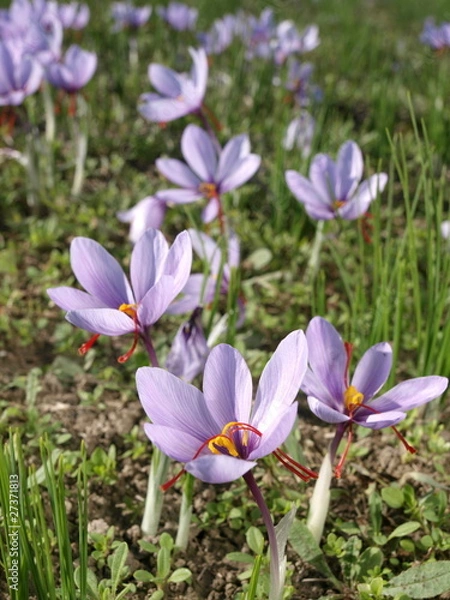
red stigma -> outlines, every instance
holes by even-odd
[[[78,349],[78,353],[83,356],[84,355],[90,350],[100,336],[100,334],[96,333],[98,334],[95,334],[86,342]]]
[[[279,448],[272,452],[272,453],[284,467],[297,476],[305,482],[308,482],[312,479],[317,479],[319,474],[303,466]]]

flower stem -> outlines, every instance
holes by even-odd
[[[142,532],[146,535],[156,535],[161,515],[163,500],[163,494],[160,487],[167,477],[168,468],[171,460],[161,452],[158,448],[154,447],[151,463],[143,518],[141,526]]]
[[[320,251],[323,243],[324,237],[324,233],[323,235],[325,221],[319,220],[317,224],[315,237],[310,257],[307,268],[307,279],[314,280],[318,272],[320,265]]]
[[[330,500],[330,487],[332,476],[332,463],[330,449],[325,455],[319,472],[319,476],[315,484],[313,494],[310,501],[310,505],[307,520],[307,526],[317,543],[319,544],[323,533],[325,522],[328,512]]]
[[[72,117],[78,121],[74,121],[74,134],[76,149],[75,170],[73,182],[71,191],[72,195],[77,196],[80,194],[84,180],[85,163],[87,154],[88,138],[88,129],[87,118],[88,106],[80,94],[76,97],[77,103],[77,114]]]
[[[259,488],[251,471],[248,471],[243,477],[249,488],[261,512],[264,523],[266,527],[269,541],[270,553],[270,585],[269,600],[280,600],[282,596],[280,573],[280,559],[275,528],[270,513]]]
[[[194,477],[190,474],[186,472],[182,490],[182,496],[177,533],[175,542],[175,546],[181,550],[186,550],[188,544],[190,527],[192,512],[192,508],[194,485]]]
[[[141,336],[145,347],[149,357],[150,362],[153,367],[159,367],[159,363],[156,354],[150,335],[150,328],[147,328]]]

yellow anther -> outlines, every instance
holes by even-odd
[[[230,455],[234,457],[239,457],[239,454],[232,440],[228,436],[220,434],[215,437],[208,443],[208,447],[211,452],[215,454],[221,454],[220,448],[224,448],[228,453]]]
[[[120,305],[118,310],[125,313],[126,314],[132,318],[136,318],[136,313],[137,305],[135,304],[125,304],[125,303]]]
[[[336,211],[337,210],[342,207],[346,204],[346,202],[341,200],[335,200],[333,203],[333,207]]]
[[[351,385],[345,390],[344,395],[344,400],[345,406],[348,410],[352,410],[354,407],[358,406],[363,403],[364,399],[364,395],[356,389],[358,388]]]
[[[199,185],[198,189],[201,194],[207,199],[211,199],[217,196],[217,189],[215,184],[213,183],[204,182]]]

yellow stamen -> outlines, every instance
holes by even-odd
[[[339,200],[335,200],[333,203],[333,208],[336,210],[344,206],[345,205],[345,201]]]
[[[200,193],[208,199],[211,199],[217,196],[217,189],[215,184],[213,183],[204,182],[199,185],[198,189]]]
[[[235,421],[227,423],[223,428],[221,433],[209,440],[208,447],[211,452],[215,454],[221,453],[220,448],[225,449],[230,456],[239,457],[239,453],[231,436],[237,431],[241,431],[242,435],[240,441],[243,446],[247,446],[249,438],[249,430],[260,436],[260,432],[251,426],[251,425]]]
[[[122,312],[123,312],[129,316],[134,319],[136,317],[136,313],[137,305],[135,304],[126,304],[124,303],[119,306],[118,310]]]
[[[364,395],[360,392],[354,386],[350,385],[344,392],[344,402],[345,406],[349,411],[354,410],[354,408],[358,406],[363,403],[364,399]]]
[[[224,448],[230,456],[238,457],[239,455],[234,443],[227,435],[220,434],[215,437],[208,443],[208,447],[210,451],[214,454],[221,454],[220,448]]]

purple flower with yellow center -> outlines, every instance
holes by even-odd
[[[70,255],[73,272],[86,292],[70,287],[49,288],[47,292],[52,300],[61,308],[67,311],[66,319],[73,325],[94,333],[93,337],[80,348],[80,353],[84,355],[101,335],[114,336],[134,333],[134,341],[130,351],[118,358],[119,362],[125,362],[131,355],[141,337],[149,354],[153,354],[148,330],[161,316],[186,283],[190,273],[192,258],[191,241],[188,232],[183,232],[178,235],[170,249],[162,233],[154,229],[148,229],[135,245],[131,255],[130,266],[131,285],[116,259],[97,242],[88,238],[78,237],[72,241]]]
[[[440,376],[429,376],[412,379],[401,383],[380,396],[374,398],[386,382],[392,366],[392,350],[387,342],[378,343],[367,350],[357,365],[352,378],[348,376],[353,345],[344,342],[334,327],[321,317],[314,317],[305,332],[309,350],[309,366],[300,388],[307,394],[308,406],[317,417],[328,423],[336,424],[337,428],[336,434],[331,446],[331,456],[334,461],[337,448],[345,432],[348,436],[345,450],[335,469],[335,476],[340,477],[353,435],[353,424],[376,430],[387,427],[391,427],[409,452],[416,453],[415,449],[407,443],[395,426],[405,418],[407,411],[429,402],[441,395],[447,389],[448,379]]]
[[[191,113],[197,113],[201,112],[207,84],[208,72],[207,56],[203,48],[197,50],[190,48],[189,52],[193,60],[193,64],[190,74],[176,72],[159,64],[151,63],[148,69],[148,78],[158,93],[146,93],[141,95],[138,109],[141,115],[147,120],[163,123],[171,121]]]
[[[56,87],[64,90],[71,94],[76,93],[90,81],[97,67],[97,56],[95,52],[86,51],[77,45],[71,45],[68,49],[62,62],[54,62],[47,67],[46,76],[49,82]]]
[[[186,163],[176,159],[157,159],[156,164],[159,171],[170,181],[180,186],[183,189],[169,189],[158,192],[158,196],[167,202],[178,204],[192,203],[203,198],[208,202],[202,213],[203,222],[209,223],[218,216],[222,217],[221,195],[242,185],[252,177],[259,167],[261,160],[260,156],[250,153],[250,141],[246,134],[235,136],[219,151],[210,136],[201,128],[195,125],[188,125],[183,133],[181,141],[181,149]]]
[[[330,220],[339,217],[346,220],[357,219],[366,213],[370,204],[385,187],[388,179],[387,174],[381,173],[372,175],[361,183],[364,165],[361,150],[355,142],[347,141],[340,147],[336,163],[326,154],[319,154],[314,157],[311,164],[308,179],[293,170],[286,171],[286,181],[289,188],[299,202],[303,204],[307,213],[311,218],[319,220]]]
[[[158,7],[157,11],[160,17],[170,25],[174,29],[178,31],[193,30],[196,24],[198,16],[198,10],[190,7],[183,3],[179,2],[170,2],[167,7]]]
[[[281,342],[261,375],[255,401],[252,406],[252,377],[244,360],[238,351],[226,344],[220,344],[212,350],[206,363],[203,380],[203,392],[162,369],[145,367],[138,369],[136,378],[139,397],[145,411],[151,422],[145,425],[145,432],[155,446],[172,459],[186,464],[181,472],[164,486],[165,490],[186,471],[207,483],[223,483],[232,481],[244,475],[255,466],[257,460],[272,453],[290,470],[305,480],[315,477],[315,473],[299,465],[279,448],[289,434],[294,424],[297,412],[297,402],[294,401],[302,381],[307,366],[307,347],[304,333],[300,330],[291,333]]]

